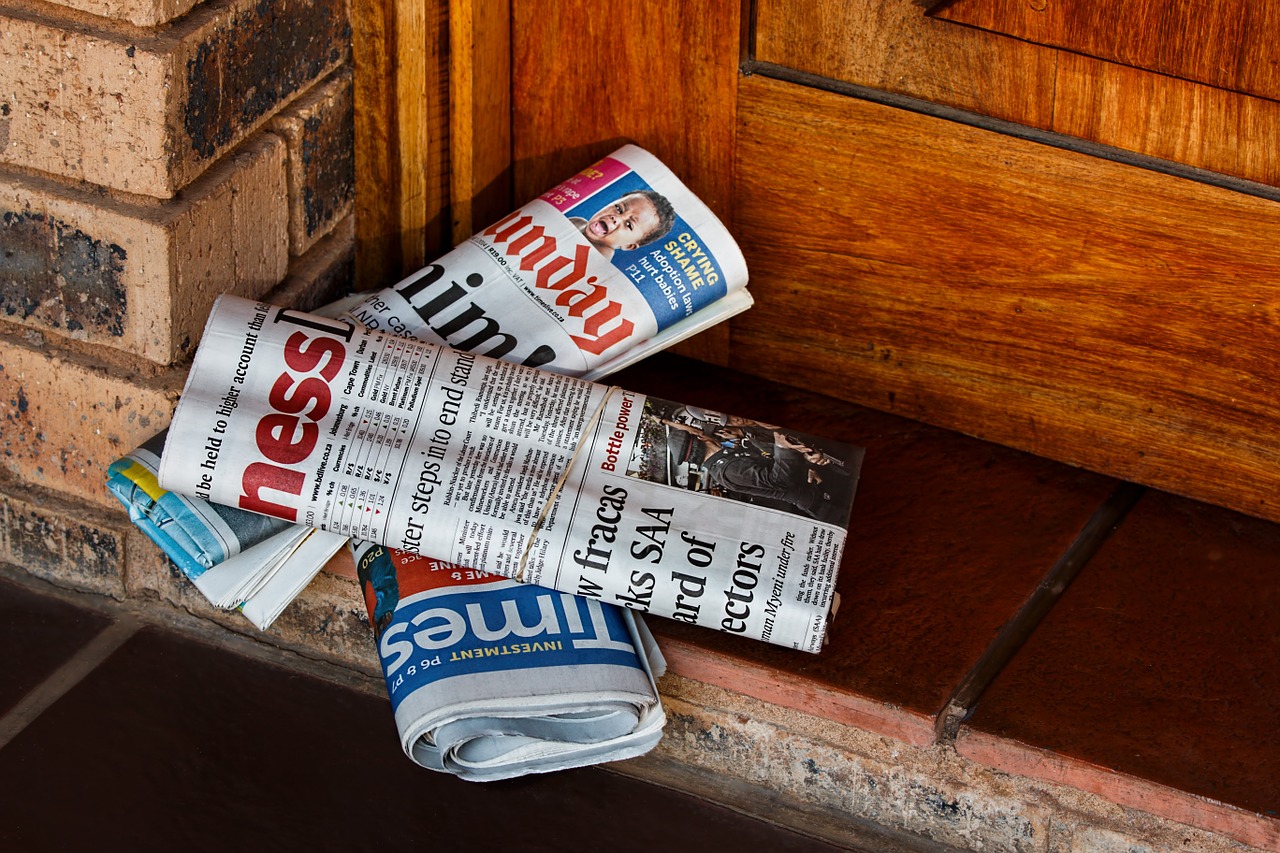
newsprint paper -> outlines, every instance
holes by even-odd
[[[627,145],[501,219],[395,286],[375,292],[344,316],[369,328],[470,351],[554,372],[596,379],[750,307],[746,266],[740,250],[719,219],[655,157],[637,146]]]
[[[666,665],[643,621],[624,609],[365,542],[353,542],[351,547],[376,635],[391,703],[404,752],[419,765],[474,781],[487,781],[635,757],[648,751],[660,740],[665,720],[655,681]]]
[[[423,343],[385,331],[225,295],[214,307],[168,435],[158,481],[166,489],[566,592],[811,652],[821,648],[861,459],[861,450],[823,439],[463,351]],[[677,438],[701,443],[707,455],[694,482],[684,481],[671,449]]]
[[[626,145],[571,177],[400,282],[377,291],[353,295],[315,312],[398,334],[595,380],[746,310],[751,304],[743,255],[721,222],[664,164],[638,146]],[[107,485],[129,512],[131,519],[176,562],[215,606],[239,609],[264,630],[347,539],[160,489],[156,479],[164,432],[112,464]]]

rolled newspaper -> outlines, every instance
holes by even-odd
[[[488,781],[635,757],[650,750],[660,739],[665,719],[655,681],[666,665],[645,626],[628,611],[383,547],[369,542],[351,543],[403,748],[408,757],[425,767],[475,781]]]
[[[350,308],[348,319],[372,329],[470,351],[522,365],[592,379],[602,377],[750,307],[746,264],[736,243],[715,215],[656,158],[637,146],[627,145],[498,221],[415,274]]]
[[[214,306],[173,421],[160,467],[159,484],[166,489],[575,594],[811,652],[821,649],[862,455],[860,448],[720,413],[692,417],[687,406],[288,309],[225,295]]]

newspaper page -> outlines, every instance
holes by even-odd
[[[348,311],[346,318],[366,327],[564,374],[597,377],[749,307],[746,264],[736,243],[713,213],[657,158],[637,146],[627,145],[498,221],[404,281],[372,294]]]
[[[688,427],[700,431],[711,454],[702,464],[693,488],[672,481],[654,438],[677,430],[681,406],[605,386],[233,296],[222,296],[214,308],[172,424],[158,479],[163,488],[583,596],[812,652],[821,648],[861,459],[858,448],[711,412]]]
[[[347,298],[315,312],[327,316],[342,316],[373,328],[598,379],[747,309],[752,303],[742,253],[718,219],[656,157],[630,144],[554,188],[432,264],[389,288]],[[287,523],[160,490],[154,475],[166,434],[162,433],[110,466],[108,485],[136,523],[218,607],[239,607],[262,629],[287,602],[269,598],[301,588],[345,541],[343,537],[302,534]],[[562,353],[542,364],[557,347]]]
[[[238,609],[260,629],[265,629],[346,542],[345,537],[163,490],[157,481],[158,467],[167,436],[165,430],[108,466],[107,488],[128,511],[130,520],[162,550],[216,608]]]
[[[365,542],[351,543],[403,749],[412,760],[425,767],[475,781],[489,781],[634,757],[649,751],[661,737],[665,719],[654,680],[666,666],[643,625],[630,611]]]

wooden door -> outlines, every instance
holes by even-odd
[[[510,187],[510,204],[528,199],[627,140],[640,143],[666,161],[731,227],[747,255],[757,307],[685,349],[700,358],[958,430],[1091,469],[1280,521],[1280,444],[1277,440],[1280,330],[1280,115],[1267,75],[1246,70],[1273,25],[1266,15],[1236,26],[1234,76],[1209,78],[1202,57],[1176,68],[1149,26],[1131,49],[1100,39],[1106,27],[1041,26],[1015,2],[957,0],[929,14],[917,0],[671,0],[604,6],[573,0],[456,0],[449,5],[454,88],[462,68],[508,68],[510,88],[485,95],[474,72],[452,120],[454,238],[467,234],[507,199],[470,206],[484,187]],[[1182,15],[1174,0],[1126,0],[1129,16]],[[1033,0],[1049,12],[1093,13],[1083,0]],[[482,21],[510,22],[479,36]],[[497,107],[477,110],[476,92]]]

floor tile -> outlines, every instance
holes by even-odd
[[[402,850],[421,849],[562,851],[570,849],[649,850],[675,847],[705,850],[833,850],[831,846],[706,802],[595,768],[487,784],[467,783],[415,766],[400,751],[387,701],[146,627],[1,750],[0,849],[260,850],[301,849]]]
[[[867,448],[838,585],[842,602],[826,648],[816,656],[657,618],[649,620],[677,673],[917,743],[931,743],[937,717],[955,688],[1117,485],[1114,481],[1042,459],[882,413],[773,384],[670,357],[657,357],[616,377],[615,384],[661,397],[769,421]]]
[[[1280,526],[1151,491],[1085,568],[1041,626],[979,702],[958,741],[963,753],[1013,772],[1060,781],[1175,819],[1217,830],[1249,842],[1280,848],[1280,568]]]
[[[45,595],[38,594],[8,581],[0,580],[0,658],[3,662],[0,673],[0,716],[9,711],[30,691],[43,681],[95,635],[110,623],[110,619],[101,614],[74,606]]]

